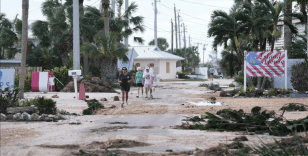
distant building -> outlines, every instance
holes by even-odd
[[[184,60],[184,58],[162,51],[157,47],[153,46],[137,46],[133,47],[130,47],[130,49],[127,55],[130,60],[126,63],[121,61],[120,59],[118,62],[118,68],[120,69],[124,66],[125,66],[130,70],[132,70],[133,66],[140,67],[144,70],[146,66],[150,66],[154,71],[155,76],[156,75],[160,74],[162,79],[175,79],[176,77],[176,62],[179,60]]]
[[[275,41],[274,46],[274,50],[278,49],[283,50],[284,50],[284,23],[282,22],[278,22],[278,24],[277,29],[282,32],[281,37]],[[305,35],[304,30],[305,32],[305,25],[300,23],[300,20],[296,19],[293,19],[292,22],[295,26],[296,27],[297,27],[299,34],[300,35]],[[266,51],[270,51],[271,49],[271,44],[267,43],[266,46]],[[302,38],[298,38],[296,39],[300,39]]]

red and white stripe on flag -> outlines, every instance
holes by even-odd
[[[246,76],[252,76],[271,77],[276,76],[281,77],[285,72],[285,52],[247,52],[246,59]]]

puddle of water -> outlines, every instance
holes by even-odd
[[[223,106],[223,104],[219,102],[213,103],[211,103],[207,101],[201,101],[197,103],[193,102],[188,102],[191,104],[199,106]]]

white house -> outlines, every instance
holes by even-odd
[[[144,70],[146,66],[150,66],[154,71],[154,75],[156,75],[160,74],[162,79],[172,79],[176,78],[176,62],[179,60],[184,60],[184,58],[162,51],[157,47],[153,46],[138,46],[134,47],[130,47],[130,49],[127,55],[130,60],[128,61],[130,62],[125,63],[120,60],[117,62],[119,62],[118,66],[120,70],[123,66],[125,66],[131,70],[134,64],[136,67],[140,67]]]

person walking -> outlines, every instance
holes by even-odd
[[[127,73],[127,68],[125,67],[122,68],[122,73],[119,77],[118,82],[120,83],[122,94],[122,101],[121,106],[123,109],[124,105],[124,100],[126,94],[126,103],[128,106],[128,93],[130,90],[130,86],[129,84],[131,80],[131,78],[130,74]]]
[[[139,98],[139,91],[141,88],[142,98],[143,96],[143,85],[144,87],[143,82],[143,73],[140,66],[139,68],[138,66],[137,70],[138,72],[136,74],[136,80],[135,78],[138,89],[138,96],[135,97]]]
[[[146,67],[146,70],[143,75],[144,84],[146,95],[145,99],[146,98],[148,98],[148,92],[150,89],[150,97],[153,98],[152,93],[153,83],[154,75],[151,71],[150,73],[150,68],[148,67]]]
[[[210,80],[211,78],[213,82],[214,74],[215,68],[214,70],[213,66],[211,66],[210,71]]]

